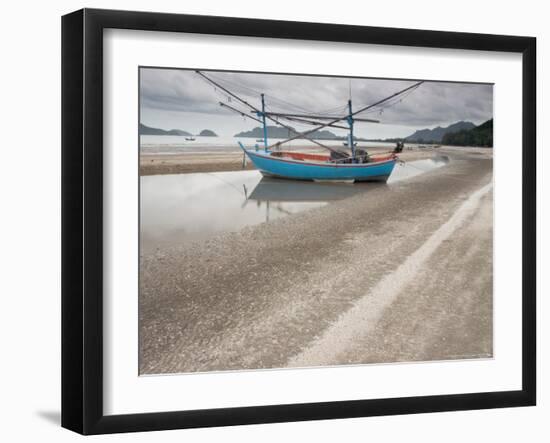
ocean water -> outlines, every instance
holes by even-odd
[[[170,154],[183,153],[206,152],[238,152],[240,148],[238,144],[239,141],[247,147],[253,147],[256,145],[263,148],[263,142],[257,142],[255,138],[237,138],[229,136],[211,137],[204,137],[196,136],[194,141],[185,140],[186,136],[176,136],[140,135],[140,148],[142,153],[147,154]],[[311,148],[320,148],[314,143],[308,140],[302,139],[298,139],[284,144],[284,149]],[[386,147],[390,149],[394,147],[394,143],[372,142],[358,142],[359,147],[363,146],[368,147]],[[330,147],[343,147],[343,140],[319,140],[319,142]],[[268,143],[281,142],[284,139],[268,139]]]

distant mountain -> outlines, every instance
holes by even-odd
[[[179,129],[165,130],[157,128],[150,127],[140,123],[139,126],[139,135],[168,135],[187,136],[191,136],[192,134],[186,131],[180,130]]]
[[[411,135],[405,138],[405,142],[432,143],[441,143],[445,135],[449,133],[458,132],[464,130],[469,130],[475,128],[474,124],[470,122],[461,121],[444,128],[440,127],[439,126],[433,129],[426,129],[418,130]]]
[[[478,126],[467,130],[465,129],[450,133],[445,134],[441,142],[446,145],[465,146],[472,146],[493,147],[493,119],[491,119]]]
[[[204,129],[198,134],[199,136],[208,137],[217,137],[218,135],[213,131],[208,129]]]
[[[290,138],[298,133],[293,129],[287,129],[282,127],[276,126],[267,126],[267,134],[268,138]],[[323,140],[337,140],[342,138],[327,130],[319,130],[321,131],[316,131],[308,135],[310,137],[316,139]],[[240,137],[263,138],[264,135],[262,127],[257,127],[249,131],[244,131],[239,133],[234,136],[236,137]]]

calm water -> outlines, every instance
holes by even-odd
[[[293,181],[263,178],[258,171],[237,171],[229,172],[147,176],[141,177],[141,247],[143,251],[174,244],[207,239],[218,233],[239,230],[246,226],[262,223],[309,209],[323,206],[331,202],[349,197],[372,189],[372,184],[366,183],[349,184],[339,183],[335,184]],[[448,160],[440,157],[433,160],[422,160],[396,166],[387,183],[393,183],[413,177],[445,165]]]
[[[253,138],[217,137],[204,137],[196,136],[194,141],[187,141],[184,136],[167,136],[141,135],[140,138],[141,151],[146,154],[151,153],[160,154],[164,153],[169,154],[177,153],[208,152],[236,152],[240,149],[238,145],[239,141],[248,147],[252,147],[256,144],[264,146]],[[303,139],[298,139],[285,144],[285,148],[290,149],[300,147],[316,147],[316,145],[310,141]],[[395,145],[394,143],[370,142],[359,142],[359,146],[369,147],[373,146],[386,147],[392,150]],[[342,140],[322,140],[321,143],[329,146],[338,147],[342,147]],[[283,139],[269,139],[270,144],[279,141],[283,141]]]

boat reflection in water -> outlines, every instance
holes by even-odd
[[[263,177],[246,197],[245,205],[255,202],[258,208],[265,207],[265,222],[274,217],[279,218],[280,214],[288,215],[308,209],[323,206],[332,201],[341,200],[364,192],[368,189],[372,189],[375,184],[320,183],[305,181],[295,181],[275,178]]]
[[[237,232],[245,227],[258,224],[326,205],[330,202],[340,200],[388,185],[377,183],[321,183],[270,178],[262,177],[258,171],[234,171],[230,172],[145,176],[140,177],[140,249],[145,252],[159,248],[181,244],[191,241],[203,241],[223,232]],[[396,166],[388,182],[389,186],[393,183],[410,178],[446,164],[445,159],[439,157],[432,160],[422,160]]]
[[[385,183],[341,183],[301,181],[288,180],[275,178],[263,177],[250,192],[245,187],[246,205],[251,200],[256,202],[259,208],[265,204],[266,222],[272,217],[274,211],[288,215],[306,209],[308,204],[311,207],[322,206],[332,201],[342,200],[378,187],[385,187]],[[446,165],[449,161],[448,156],[435,156],[434,158],[414,161],[397,165],[388,181],[389,184],[406,180]],[[292,203],[298,204],[297,211],[292,211]]]
[[[223,232],[237,232],[245,227],[326,205],[328,201],[337,198],[340,191],[340,199],[355,191],[353,185],[340,184],[342,189],[338,192],[338,185],[306,183],[263,178],[258,171],[233,171],[225,172],[146,176],[140,177],[140,248],[144,252],[170,246],[179,245],[189,242],[204,241]]]

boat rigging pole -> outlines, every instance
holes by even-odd
[[[308,118],[318,120],[333,120],[341,117],[333,116],[322,116],[318,115],[300,114],[283,113],[267,112],[266,115],[270,116],[279,117],[283,117],[288,118],[286,117]],[[380,120],[372,119],[354,118],[354,121],[365,122],[376,123],[380,123]],[[322,124],[320,121],[316,124]]]
[[[198,70],[194,71],[209,82],[240,102],[252,109],[259,117],[262,114],[268,119],[296,134],[297,135],[291,139],[293,140],[302,137],[307,139],[321,147],[330,151],[339,152],[338,150],[327,146],[307,136],[310,133],[312,133],[316,131],[299,132],[290,126],[282,123],[269,115],[271,114],[262,111],[249,103],[245,100],[233,93]],[[270,146],[265,146],[266,151],[273,147],[291,140],[286,140],[285,142],[280,142]],[[266,130],[264,140],[266,141],[267,128],[265,127]],[[240,114],[243,112],[230,108],[232,109]],[[322,126],[323,127],[329,126],[330,124]],[[342,120],[341,118],[336,121]]]
[[[222,102],[219,102],[220,106],[229,108],[230,109],[238,113],[244,117],[247,117],[260,123],[262,123],[262,121],[237,109],[233,107]]]
[[[364,107],[356,111],[351,113],[346,116],[340,117],[323,124],[317,127],[296,135],[287,139],[279,143],[286,143],[302,136],[308,138],[307,135],[333,124],[363,112],[374,107],[379,105],[387,101],[412,89],[420,86],[425,81],[421,81],[416,83],[381,100],[373,104]]]
[[[311,125],[319,125],[323,123],[321,122],[298,117],[279,116],[281,117],[278,118],[282,118],[286,120],[300,122],[305,123]],[[328,126],[330,127],[342,129],[348,130],[348,127],[340,125],[333,124]]]
[[[349,115],[347,116],[347,120],[349,125],[348,146],[350,147],[352,155],[352,159],[355,160],[355,148],[354,144],[353,127],[354,122],[353,115],[352,106],[352,102],[351,97],[348,101],[348,105]]]
[[[265,104],[265,100],[264,93],[261,93],[261,99],[262,109],[261,116],[263,125],[264,141],[264,149],[267,151],[268,144],[267,139],[267,127],[266,123]],[[260,116],[260,114],[257,115]]]

